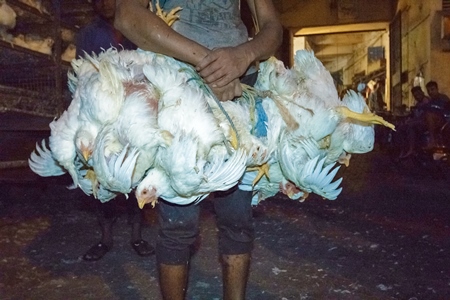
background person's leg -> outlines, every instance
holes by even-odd
[[[83,255],[83,259],[87,261],[96,261],[100,259],[112,248],[113,244],[113,238],[112,231],[113,225],[117,218],[117,199],[113,199],[107,202],[103,203],[98,201],[96,208],[97,219],[101,229],[101,237],[100,242],[94,245]]]
[[[130,243],[132,247],[138,255],[143,256],[147,256],[151,255],[155,253],[154,247],[149,244],[146,240],[142,239],[141,231],[142,225],[143,219],[144,221],[143,215],[143,211],[139,207],[133,192],[126,201],[126,205],[128,216],[128,223],[131,227],[131,238]]]

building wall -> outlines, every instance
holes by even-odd
[[[392,19],[394,10],[392,6],[393,0],[380,0],[376,1],[370,0],[304,0],[300,1],[296,0],[274,0],[274,3],[280,13],[283,26],[291,30],[299,29],[303,27],[337,25],[366,22],[390,21]]]
[[[386,67],[386,61],[378,60],[369,64],[368,57],[368,47],[383,47],[385,57],[387,57],[389,53],[389,46],[388,31],[372,31],[364,34],[368,35],[367,39],[365,43],[361,43],[358,47],[354,49],[354,55],[352,59],[348,61],[346,66],[343,66],[344,74],[344,85],[352,85],[353,81],[353,75],[359,73],[364,72],[365,74],[369,74],[382,68]],[[376,78],[370,78],[371,80]]]
[[[411,107],[415,102],[410,92],[411,87],[413,87],[415,78],[420,72],[423,76],[423,80],[424,84],[430,80],[436,80],[442,93],[450,94],[450,70],[449,65],[450,61],[449,42],[441,39],[441,18],[442,0],[430,0],[426,1],[406,0],[400,0],[396,12],[401,13],[402,23],[402,73],[408,76],[402,82],[402,97],[403,103]]]

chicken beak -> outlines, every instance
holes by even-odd
[[[83,149],[82,151],[82,155],[86,162],[88,161],[91,155],[90,151],[87,149]]]
[[[144,205],[145,207],[146,202],[143,200],[137,199],[138,205],[140,209],[143,209]]]

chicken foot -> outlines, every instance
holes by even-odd
[[[179,16],[176,14],[183,8],[179,7],[175,7],[170,11],[166,13],[162,10],[159,4],[159,0],[156,3],[156,10],[155,14],[163,20],[168,26],[172,26],[172,25],[175,21],[179,19]],[[152,5],[150,0],[149,5],[149,7],[150,11],[154,12]]]
[[[249,167],[245,170],[248,171],[258,171],[258,172],[255,178],[252,183],[252,186],[255,186],[264,175],[269,179],[269,171],[270,167],[268,163],[267,163],[262,164],[262,165],[254,167]]]
[[[373,124],[377,124],[385,126],[393,130],[395,130],[395,125],[392,124],[386,121],[381,117],[372,112],[360,113],[355,112],[351,110],[346,107],[341,106],[336,108],[337,111],[343,116],[353,120],[360,121],[364,123]]]

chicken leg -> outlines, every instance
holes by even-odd
[[[381,117],[371,112],[358,113],[351,110],[346,107],[341,106],[336,108],[337,112],[347,118],[359,121],[370,124],[377,124],[385,126],[392,129],[393,130],[395,130],[395,125],[392,124],[386,121]]]
[[[162,10],[159,4],[159,0],[157,0],[156,5],[156,10],[155,14],[163,20],[168,26],[172,26],[172,24],[180,17],[176,14],[183,8],[179,7],[175,7],[170,11],[166,13]],[[149,7],[150,11],[154,12],[152,5],[150,0]]]
[[[253,167],[249,167],[245,170],[248,171],[258,171],[258,172],[255,178],[252,183],[252,186],[255,186],[264,175],[269,179],[269,169],[270,167],[268,163],[265,163],[260,166]]]

